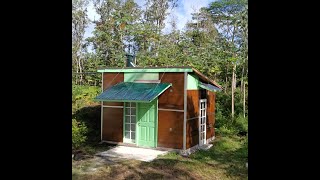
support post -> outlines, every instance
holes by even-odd
[[[183,150],[186,150],[186,130],[187,114],[187,80],[188,72],[184,72],[184,115],[183,130]]]

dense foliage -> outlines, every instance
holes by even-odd
[[[73,148],[76,149],[85,142],[87,144],[93,141],[98,142],[100,138],[100,131],[97,131],[97,129],[100,129],[100,123],[101,113],[99,103],[93,101],[93,98],[96,97],[101,90],[101,88],[96,86],[74,85],[73,84],[72,93],[72,132]]]
[[[82,85],[83,86],[77,85],[73,85],[72,88],[72,112],[73,114],[78,110],[82,108],[88,106],[95,105],[99,102],[94,102],[93,100],[101,91],[101,87],[96,86],[92,86]]]
[[[87,127],[83,124],[79,122],[78,122],[74,119],[72,119],[72,145],[73,149],[76,149],[80,147],[85,142],[87,138],[86,135],[87,131]]]

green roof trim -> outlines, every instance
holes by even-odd
[[[167,89],[172,85],[169,83],[143,83],[125,82],[121,82],[109,88],[95,98],[96,101],[118,102],[139,102],[148,103],[155,99]]]
[[[213,92],[221,91],[221,89],[217,87],[210,84],[199,83],[198,85],[199,87],[207,90]]]
[[[121,69],[117,68],[111,69],[100,69],[96,71],[98,72],[129,72],[142,73],[159,72],[193,72],[192,68],[173,68],[167,67],[169,68],[127,68]]]

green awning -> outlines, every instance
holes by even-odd
[[[172,85],[169,83],[145,83],[125,82],[121,82],[109,88],[95,98],[95,100],[99,101],[118,102],[146,102],[146,103],[150,102],[160,95],[161,94]]]
[[[217,87],[210,84],[199,83],[198,85],[199,87],[207,90],[210,91],[214,92],[221,91],[221,89]]]

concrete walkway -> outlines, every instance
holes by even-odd
[[[159,155],[163,155],[167,153],[169,151],[163,151],[151,149],[140,148],[136,147],[121,146],[117,146],[113,148],[103,152],[96,154],[97,156],[105,158],[118,159],[116,158],[125,159],[133,159],[142,161],[149,162],[153,160]]]

